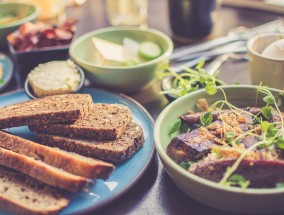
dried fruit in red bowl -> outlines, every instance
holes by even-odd
[[[28,22],[20,26],[19,30],[16,31],[8,35],[7,38],[8,41],[13,47],[16,51],[28,51],[46,47],[58,46],[67,45],[71,43],[74,34],[76,21],[69,21],[60,26],[56,26],[39,21],[35,23]]]

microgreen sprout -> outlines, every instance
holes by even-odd
[[[231,176],[226,183],[226,185],[230,185],[229,186],[233,185],[237,185],[241,187],[242,189],[246,189],[249,186],[250,182],[251,181],[246,180],[243,176],[238,174],[235,174]]]
[[[267,96],[264,96],[263,101],[267,103],[262,109],[261,107],[261,112],[266,119],[270,119],[274,116],[272,115],[275,114],[279,116],[281,123],[277,122],[271,123],[267,121],[262,121],[259,117],[254,117],[260,125],[244,133],[240,136],[235,139],[235,141],[240,140],[247,135],[251,134],[259,129],[261,129],[262,132],[260,136],[259,141],[245,150],[238,158],[232,166],[228,168],[223,177],[219,183],[226,185],[238,185],[243,188],[248,186],[250,184],[247,182],[243,182],[244,180],[239,176],[235,178],[233,174],[237,169],[241,162],[246,156],[247,154],[255,149],[261,149],[270,147],[273,145],[280,149],[284,149],[284,126],[282,113],[280,111],[276,100],[270,91],[265,87],[259,86],[258,91],[263,93]],[[225,100],[221,102],[225,103],[231,108],[236,108],[232,105],[228,104],[225,96]],[[273,109],[271,105],[276,109],[276,113],[274,113],[273,113]],[[236,184],[232,184],[232,176],[235,182],[236,179],[238,181],[233,183]],[[220,103],[220,100],[211,106],[215,107],[216,103]]]
[[[170,136],[176,133],[180,128],[182,124],[181,120],[179,117],[173,124],[168,133]]]
[[[171,89],[169,90],[162,91],[161,94],[171,94],[177,97],[180,97],[192,92],[193,92],[199,89],[203,89],[204,88],[209,95],[212,95],[216,93],[216,86],[225,84],[225,83],[217,78],[217,74],[212,75],[208,74],[204,68],[203,68],[205,61],[201,60],[197,66],[194,69],[190,68],[184,68],[183,72],[178,73],[174,72],[171,68],[167,68],[165,72],[161,72],[158,74],[158,78],[162,79],[164,77],[169,76],[173,76],[173,79]]]

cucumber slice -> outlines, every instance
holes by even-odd
[[[145,41],[140,44],[139,51],[139,56],[144,59],[146,60],[150,60],[154,59],[158,57],[162,54],[162,51],[158,44],[149,41]]]

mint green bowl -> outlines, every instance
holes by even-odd
[[[189,94],[174,101],[167,106],[161,113],[156,121],[154,129],[154,134],[155,146],[162,162],[168,174],[180,190],[181,190],[191,197],[207,205],[223,210],[238,213],[254,213],[256,214],[272,212],[284,211],[284,188],[262,189],[243,189],[235,187],[227,187],[201,178],[188,172],[175,163],[166,153],[166,146],[170,143],[171,139],[168,134],[169,129],[171,128],[173,123],[177,120],[179,116],[185,113],[189,110],[194,110],[197,100],[205,97],[210,105],[215,101],[224,98],[219,89],[217,95],[211,96],[207,95],[203,89]],[[240,107],[255,106],[257,86],[223,86],[222,88],[225,90],[228,100],[232,103]],[[271,89],[272,93],[277,93],[282,92],[279,90]],[[258,104],[261,104],[261,96],[260,94]]]
[[[20,16],[22,17],[18,20],[9,24],[1,25],[0,23],[0,45],[3,46],[7,46],[6,36],[10,33],[18,29],[20,25],[21,25],[27,22],[36,20],[39,15],[39,9],[37,6],[30,4],[14,2],[10,2],[12,3],[0,3],[0,19],[9,15],[16,16]]]
[[[168,65],[170,56],[173,50],[173,42],[167,35],[159,31],[152,29],[142,29],[135,27],[111,27],[93,31],[83,35],[71,43],[69,51],[71,59],[83,68],[86,72],[86,77],[93,82],[96,86],[100,86],[108,89],[128,93],[137,91],[151,83],[156,77],[156,73],[167,65]],[[117,43],[122,44],[123,38],[127,37],[139,42],[145,41],[145,40],[157,43],[161,47],[163,54],[157,58],[150,61],[133,66],[118,67],[112,66],[101,66],[94,63],[94,49],[91,43],[91,37],[96,37]]]

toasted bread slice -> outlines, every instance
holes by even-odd
[[[62,136],[73,137],[80,137],[93,139],[100,140],[113,140],[118,138],[121,136],[127,125],[131,120],[131,112],[129,108],[123,105],[119,104],[104,104],[98,103],[94,104],[92,110],[89,115],[83,118],[78,119],[74,123],[70,124],[43,124],[31,126],[29,127],[31,131],[39,133],[44,133]]]
[[[12,212],[16,214],[27,214],[31,215],[38,214],[57,214],[68,205],[69,201],[64,195],[61,190],[56,189],[34,179],[15,170],[0,166],[0,207],[7,211]]]
[[[127,126],[124,132],[121,137],[115,140],[109,141],[99,141],[88,139],[69,138],[60,136],[49,135],[43,134],[37,134],[39,139],[42,144],[52,146],[58,147],[65,150],[77,153],[82,155],[99,159],[111,162],[119,162],[126,159],[130,157],[137,152],[137,150],[141,148],[144,142],[144,138],[142,128],[134,122],[130,122]]]
[[[89,186],[89,181],[85,178],[78,176],[72,174],[65,171],[49,165],[40,161],[38,161],[33,158],[23,155],[14,152],[0,147],[0,165],[2,165],[13,169],[30,176],[46,184],[73,192],[77,192],[81,191]]]
[[[66,94],[60,95],[50,96],[38,99],[36,99],[16,104],[10,105],[4,107],[0,107],[0,129],[29,125],[37,125],[50,123],[63,122],[72,122],[81,117],[88,114],[92,107],[92,99],[90,95],[86,94]]]
[[[38,144],[34,142],[13,135],[5,132],[0,132],[0,147],[34,158],[36,160],[40,160],[52,166],[59,168],[76,175],[82,176],[87,178],[96,179],[98,178],[107,179],[112,172],[114,168],[113,164],[108,163],[98,160],[90,158],[73,153],[50,147]]]

